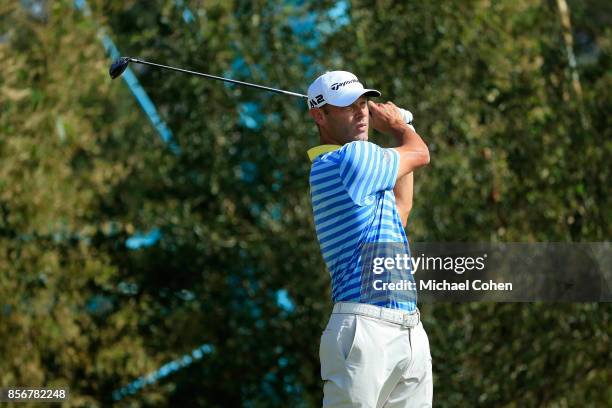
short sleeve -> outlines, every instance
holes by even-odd
[[[344,145],[340,152],[340,164],[339,173],[343,184],[352,200],[359,205],[363,205],[366,199],[379,191],[390,190],[394,187],[399,167],[399,153],[394,149],[381,148],[375,144],[364,141],[357,141]]]

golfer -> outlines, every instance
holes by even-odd
[[[331,275],[333,312],[321,337],[320,350],[321,374],[324,384],[323,407],[431,407],[433,397],[432,366],[428,338],[422,325],[416,303],[416,288],[390,290],[387,284],[402,280],[414,282],[410,266],[395,264],[396,255],[411,255],[404,227],[412,205],[413,185],[413,171],[429,162],[428,147],[410,124],[411,114],[400,109],[390,102],[380,104],[367,100],[372,96],[381,96],[379,91],[364,88],[355,75],[344,71],[332,71],[319,76],[308,88],[309,112],[319,130],[321,145],[307,151],[311,160],[310,187],[315,227],[323,258]],[[373,129],[393,136],[397,141],[396,148],[382,148],[368,141],[368,130],[371,122]]]

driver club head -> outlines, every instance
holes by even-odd
[[[109,72],[110,75],[112,79],[114,79],[120,76],[127,68],[130,61],[130,57],[120,57],[114,61],[110,67]]]

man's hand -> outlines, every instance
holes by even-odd
[[[397,177],[398,179],[429,163],[429,152],[427,146],[419,135],[415,131],[413,127],[405,123],[403,116],[397,106],[391,102],[380,104],[369,101],[368,105],[371,115],[371,123],[373,128],[381,132],[389,134],[395,137],[398,143],[396,149],[400,155],[400,163]]]
[[[405,131],[407,125],[398,107],[391,102],[383,103],[376,103],[368,100],[368,105],[371,117],[371,123],[373,128],[379,132],[391,135],[396,137]]]

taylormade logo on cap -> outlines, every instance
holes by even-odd
[[[379,97],[381,94],[378,90],[364,88],[355,75],[346,71],[331,71],[320,76],[308,87],[308,104],[310,109],[314,108],[318,108],[326,104],[342,107],[349,106],[362,95]]]
[[[346,82],[332,84],[331,87],[332,90],[336,90],[340,87],[344,86],[344,85],[356,82],[358,83],[359,82],[355,77],[355,79],[348,81],[344,81]]]

